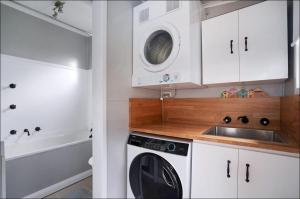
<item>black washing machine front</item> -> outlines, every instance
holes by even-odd
[[[178,199],[182,198],[182,185],[179,177],[177,173],[170,163],[159,155],[152,153],[143,153],[135,157],[131,164],[129,172],[129,178],[131,189],[136,199],[151,199],[155,198],[166,199]]]

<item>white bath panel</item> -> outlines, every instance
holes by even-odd
[[[25,198],[29,198],[27,199],[34,198],[43,198],[56,192],[77,182],[86,178],[92,175],[92,170],[88,170],[84,172],[76,175],[72,177],[55,184],[46,188],[36,192],[24,197]]]
[[[87,70],[48,63],[1,54],[1,141],[8,138],[10,130],[16,130],[19,136],[22,134],[24,129],[29,129],[30,133],[46,133],[49,131],[61,131],[65,130],[90,128],[91,120],[90,111],[91,113],[91,70]],[[34,128],[38,126],[42,128],[42,132],[34,132]],[[8,108],[12,104],[16,104],[16,109],[12,110]],[[11,83],[17,84],[15,89],[9,88]]]

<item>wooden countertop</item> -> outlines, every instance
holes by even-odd
[[[286,140],[287,144],[272,143],[264,141],[253,140],[228,137],[208,135],[203,134],[213,126],[205,125],[195,125],[171,123],[158,123],[156,124],[148,124],[142,125],[135,127],[130,127],[130,131],[134,131],[148,134],[164,136],[183,139],[208,141],[226,144],[236,145],[241,146],[258,148],[285,152],[294,153],[300,153],[299,147],[291,140]]]

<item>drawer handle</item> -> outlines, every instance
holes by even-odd
[[[229,160],[227,160],[227,178],[228,178],[232,177],[230,175],[230,165],[231,161]]]
[[[250,164],[247,163],[246,166],[246,180],[245,180],[248,184],[250,182],[249,177],[249,170]]]
[[[233,40],[230,40],[230,47],[231,51],[230,51],[232,55],[233,53]]]

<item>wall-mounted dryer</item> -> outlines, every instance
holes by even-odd
[[[147,1],[134,8],[133,61],[133,66],[132,87],[158,87],[165,84],[175,84],[177,88],[183,88],[198,87],[201,83],[201,19],[202,10],[200,1]]]

